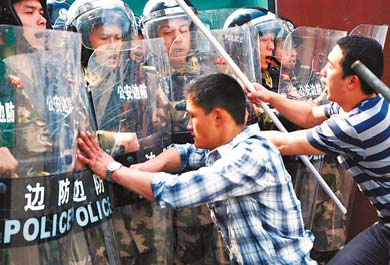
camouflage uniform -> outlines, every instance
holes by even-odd
[[[117,240],[119,247],[122,264],[172,264],[172,250],[171,246],[172,238],[169,236],[172,234],[171,215],[171,209],[162,209],[155,204],[143,199],[137,199],[139,200],[125,207],[114,208],[113,219]]]
[[[340,249],[343,247],[346,241],[349,215],[343,215],[335,204],[323,190],[320,188],[315,199],[313,223],[311,227],[312,232],[315,234],[314,248],[318,251],[332,251]],[[320,174],[335,193],[338,198],[340,198],[344,205],[348,206],[351,196],[353,196],[352,191],[353,179],[338,163],[336,155],[327,154],[324,159]]]

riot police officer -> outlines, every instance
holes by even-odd
[[[198,52],[197,33],[196,26],[176,2],[171,0],[153,0],[146,3],[143,12],[142,22],[146,38],[155,38],[159,37],[163,39],[171,67],[171,80],[172,84],[170,97],[172,101],[172,107],[171,111],[173,132],[172,138],[174,143],[184,143],[193,141],[191,136],[186,127],[188,120],[188,116],[182,111],[177,111],[176,105],[184,100],[184,87],[201,74],[207,64],[207,60]],[[190,1],[186,2],[196,14],[197,11]]]
[[[147,71],[141,61],[131,57],[131,51],[135,50],[133,44],[138,47],[143,42],[137,41],[137,24],[132,12],[121,0],[107,1],[100,1],[82,0],[74,2],[68,12],[67,28],[81,33],[83,42],[82,53],[82,62],[84,69],[86,82],[89,90],[96,120],[98,139],[103,148],[110,151],[118,161],[126,165],[145,161],[145,155],[162,149],[161,133],[155,125],[153,116],[155,109],[157,94],[159,95],[157,77],[156,71]],[[170,245],[163,240],[169,238],[169,228],[167,223],[170,218],[170,211],[162,209],[113,183],[110,188],[114,210],[113,219],[115,234],[120,252],[120,257],[123,264],[135,263],[162,264],[168,263],[170,252],[163,249]],[[160,119],[159,127],[165,124]],[[158,224],[154,221],[161,217]]]
[[[71,42],[78,38],[75,34],[64,36],[62,32],[47,31],[51,26],[46,6],[46,1],[31,0],[11,1],[6,0],[0,2],[0,25],[0,37],[2,41],[0,48],[0,79],[1,85],[0,102],[6,106],[6,119],[8,123],[0,122],[0,146],[6,146],[11,152],[18,162],[16,171],[19,178],[4,180],[7,185],[6,193],[1,195],[2,206],[0,221],[1,233],[6,235],[12,232],[5,224],[10,221],[18,223],[22,227],[32,221],[40,222],[41,226],[58,228],[51,217],[72,212],[72,201],[57,192],[61,184],[66,183],[65,191],[71,186],[74,156],[65,153],[71,150],[75,143],[74,126],[76,122],[73,110],[75,95],[72,91],[72,85],[77,85],[77,80],[65,81],[63,76],[75,76],[74,52]],[[1,242],[0,264],[44,264],[67,263],[68,259],[61,250],[69,248],[70,237],[62,233],[53,232],[38,235],[39,226],[29,226],[30,231],[34,234],[25,234]],[[62,72],[58,71],[58,52],[65,56],[61,63]],[[69,225],[66,229],[67,233],[72,226],[69,218]],[[53,99],[57,101],[57,106],[52,105]],[[61,46],[67,40],[67,45]]]
[[[277,92],[278,90],[274,83],[270,73],[270,69],[275,47],[275,39],[287,29],[284,21],[276,17],[276,15],[264,8],[258,7],[244,7],[236,10],[227,18],[224,24],[224,28],[228,28],[237,26],[248,25],[252,28],[251,33],[258,35],[257,41],[253,45],[255,49],[253,64],[256,80],[268,89]],[[261,116],[258,114],[255,116],[259,116],[258,121],[259,125],[262,130],[270,129],[273,125],[269,117],[261,110],[255,109],[258,112],[262,112]]]
[[[275,46],[274,47],[275,31],[278,25],[271,22],[276,20],[276,15],[264,8],[258,7],[244,7],[236,10],[227,18],[224,24],[224,28],[228,28],[247,24],[255,26],[258,34],[258,42],[256,46],[259,52],[257,55],[258,57],[255,63],[256,78],[262,77],[261,83],[270,89],[272,89],[272,79],[268,71]]]

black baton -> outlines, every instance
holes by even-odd
[[[361,78],[373,89],[377,92],[381,94],[387,101],[390,101],[390,92],[389,87],[388,87],[369,69],[359,60],[356,60],[351,66],[351,68],[355,71],[357,75]]]

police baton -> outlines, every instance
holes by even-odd
[[[179,6],[184,10],[194,23],[206,37],[211,43],[214,47],[221,55],[235,73],[250,91],[256,91],[253,85],[219,43],[214,37],[211,33],[203,24],[200,20],[183,0],[176,0]],[[299,156],[302,161],[314,176],[325,191],[335,203],[342,213],[345,214],[348,212],[344,206],[336,196],[318,172],[310,162],[306,156]],[[261,106],[281,132],[288,132],[276,116],[271,110],[265,102],[259,100]]]
[[[351,66],[352,70],[354,70],[357,75],[362,79],[373,89],[377,92],[381,94],[386,100],[390,102],[390,89],[368,68],[359,60],[356,60]]]

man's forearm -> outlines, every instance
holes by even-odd
[[[284,133],[277,131],[261,131],[261,135],[266,138],[275,145],[282,155],[321,155],[325,153],[313,147],[306,138],[306,134],[305,130],[299,130],[292,132],[288,133]]]
[[[152,173],[148,172],[144,172],[126,167],[122,167],[115,171],[112,175],[112,179],[113,181],[130,190],[141,195],[149,200],[154,200],[153,192],[151,187]]]
[[[168,172],[175,172],[179,169],[181,164],[180,155],[177,149],[173,147],[168,149],[160,154],[155,158],[142,163],[132,165],[131,168],[147,172],[161,172],[159,171]]]
[[[270,104],[275,108],[286,118],[295,124],[301,127],[308,128],[317,125],[319,121],[317,121],[313,114],[313,106],[303,101],[293,100],[287,98],[281,95],[275,93],[270,99]]]
[[[162,153],[158,155],[155,159],[157,159],[162,162],[161,163],[161,168],[157,171],[171,172],[175,172],[179,169],[181,165],[181,161],[179,152],[178,151],[175,147],[171,147]]]

